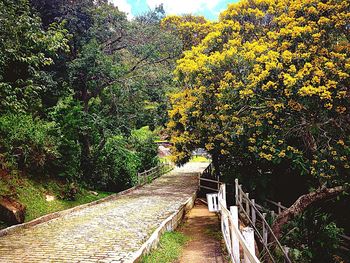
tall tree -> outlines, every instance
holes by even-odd
[[[326,199],[343,190],[348,182],[350,141],[349,88],[349,1],[256,1],[252,0],[230,5],[220,16],[220,21],[212,27],[212,31],[196,46],[184,54],[183,58],[179,60],[176,73],[184,89],[173,97],[173,107],[170,112],[171,120],[168,125],[173,132],[174,147],[178,162],[184,162],[190,157],[191,151],[197,147],[204,147],[212,154],[214,163],[219,171],[234,169],[243,176],[254,175],[270,178],[283,171],[285,178],[298,178],[299,174],[306,175],[308,190],[320,189],[302,199],[311,199],[307,202],[297,202],[285,215],[290,219],[321,198]],[[276,222],[285,222],[282,215]]]

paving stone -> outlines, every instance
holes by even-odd
[[[172,214],[196,191],[198,183],[198,174],[205,169],[206,164],[200,163],[190,163],[180,168],[176,168],[171,172],[140,188],[130,193],[123,195],[116,199],[85,208],[27,229],[23,229],[14,233],[0,237],[0,263],[48,262],[129,262],[133,255],[150,236],[155,229],[168,217]]]

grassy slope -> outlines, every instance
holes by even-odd
[[[48,180],[39,182],[26,178],[22,178],[15,176],[8,180],[0,180],[0,195],[10,195],[15,193],[14,197],[26,206],[26,217],[25,222],[30,221],[43,215],[66,209],[103,198],[111,194],[106,192],[98,192],[98,196],[95,196],[85,189],[81,189],[75,201],[68,201],[59,198],[63,190],[63,186],[55,181],[53,180]],[[49,202],[45,200],[47,194],[55,196],[55,200]],[[5,223],[0,221],[0,229],[7,226]]]
[[[141,259],[141,263],[168,263],[177,261],[181,255],[184,246],[188,239],[188,237],[181,233],[175,231],[173,232],[166,232],[161,236],[159,245],[157,249],[153,250],[150,254],[145,256]]]

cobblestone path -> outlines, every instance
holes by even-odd
[[[204,170],[207,164],[203,163],[190,163],[181,168],[177,168],[168,174],[157,179],[152,183],[127,194],[121,196],[114,200],[105,202],[76,211],[59,218],[4,236],[0,238],[0,263],[18,262],[22,263],[39,262],[129,262],[134,252],[138,250],[143,243],[160,224],[165,219],[177,210],[194,192],[197,188],[197,173]]]

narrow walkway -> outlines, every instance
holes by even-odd
[[[170,173],[159,178],[152,183],[114,200],[105,202],[77,211],[56,219],[4,236],[0,238],[0,263],[23,262],[27,263],[36,262],[85,262],[129,262],[135,252],[140,248],[143,243],[160,224],[165,219],[173,213],[196,191],[198,184],[198,173],[203,171],[208,164],[202,163],[190,163],[181,168],[177,168]]]
[[[208,207],[198,200],[196,200],[195,206],[186,216],[186,220],[183,226],[178,230],[189,237],[190,240],[185,247],[179,263],[222,263],[226,262],[223,256],[222,252],[220,228],[220,223],[216,214],[209,212]]]

